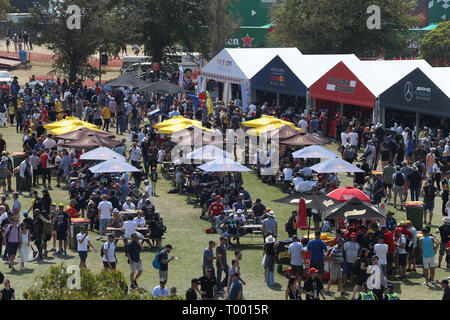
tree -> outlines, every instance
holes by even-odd
[[[238,19],[236,13],[231,10],[236,0],[209,0],[208,17],[209,38],[211,43],[210,56],[214,57],[216,55],[224,48],[226,40],[233,35],[239,30],[241,23],[241,19]]]
[[[208,55],[209,47],[207,23],[208,0],[129,0],[127,3],[127,11],[132,12],[131,20],[134,22],[129,26],[133,35],[131,38],[135,43],[144,45],[144,52],[148,55],[152,57],[153,62],[160,63],[167,58],[167,53],[177,51],[181,45],[189,52],[198,51],[204,55]]]
[[[404,13],[411,12],[417,1],[403,0],[313,0],[286,0],[279,6],[274,6],[272,10],[272,21],[276,26],[275,30],[270,34],[270,41],[298,47],[301,52],[311,54],[317,53],[326,54],[333,53],[337,54],[352,53],[359,55],[366,55],[371,51],[381,52],[406,46],[406,40],[397,34],[396,30],[407,29],[419,21],[420,17],[415,17]],[[369,29],[366,22],[372,15],[366,12],[370,5],[378,5],[381,10],[381,29]]]
[[[100,74],[98,68],[89,64],[89,59],[103,47],[109,48],[118,37],[117,33],[122,33],[125,28],[117,24],[122,20],[117,17],[122,13],[115,8],[121,8],[121,1],[117,0],[76,0],[70,1],[50,0],[47,4],[34,8],[34,15],[28,27],[37,34],[36,42],[45,46],[54,53],[56,57],[52,72],[68,78],[70,84],[79,79],[92,79]],[[68,26],[68,22],[75,22],[74,17],[77,13],[67,9],[72,5],[76,5],[81,11],[79,29]]]
[[[6,19],[6,15],[11,9],[12,8],[9,0],[0,0],[0,20],[4,20]],[[0,26],[0,30],[1,32],[1,28]]]
[[[420,47],[420,53],[423,58],[428,61],[431,65],[436,66],[442,66],[444,67],[449,66],[450,60],[450,21],[448,21],[439,23],[435,29],[427,33],[427,34],[422,41]]]

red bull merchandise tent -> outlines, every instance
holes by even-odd
[[[207,82],[211,80],[222,83],[221,90],[222,99],[226,105],[232,99],[231,86],[235,84],[240,86],[242,104],[246,106],[251,102],[251,86],[250,82],[253,77],[273,59],[278,55],[283,61],[288,61],[298,59],[302,55],[297,48],[249,48],[235,49],[225,48],[216,56],[202,69],[198,78],[197,90],[197,94],[206,91],[207,87]]]
[[[340,104],[342,114],[344,104],[353,106],[352,113],[356,106],[370,108],[365,112],[372,112],[373,122],[379,122],[384,123],[384,109],[380,109],[378,97],[401,79],[418,67],[425,69],[431,69],[431,66],[424,60],[384,61],[368,61],[340,62],[327,72],[310,87],[310,94],[311,98],[334,102]]]

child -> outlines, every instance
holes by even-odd
[[[22,271],[26,270],[26,268],[24,264],[25,262],[29,262],[33,260],[33,254],[32,249],[30,243],[31,239],[31,235],[29,230],[28,225],[23,222],[22,222],[20,226],[19,240],[20,248],[20,261],[21,269]]]

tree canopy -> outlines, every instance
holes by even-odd
[[[403,0],[313,0],[284,0],[283,4],[272,8],[272,21],[276,26],[275,30],[270,34],[270,41],[288,46],[297,46],[302,53],[311,54],[317,53],[325,54],[336,53],[334,54],[353,53],[359,55],[365,55],[372,51],[382,52],[386,50],[393,49],[406,45],[404,39],[394,31],[409,28],[421,19],[408,14],[415,6],[417,1]],[[371,14],[366,12],[370,5],[378,5],[381,10],[381,29],[369,29],[366,24]]]
[[[439,23],[437,27],[433,30],[427,33],[427,34],[422,41],[420,47],[420,53],[423,58],[428,61],[431,65],[436,66],[449,66],[450,62],[450,21],[449,21]]]
[[[121,8],[121,0],[74,0],[69,2],[56,0],[49,0],[48,4],[37,7],[34,11],[34,16],[30,23],[30,29],[37,33],[36,43],[43,45],[53,52],[56,57],[53,72],[68,78],[70,83],[78,79],[92,79],[99,74],[98,68],[89,63],[89,59],[101,49],[109,50],[119,44],[115,43],[123,41],[120,35],[124,35],[126,28],[120,24],[125,22],[121,17],[122,11],[114,8]],[[80,29],[68,28],[67,21],[73,18],[74,12],[67,9],[72,5],[76,5],[81,9],[80,22]]]

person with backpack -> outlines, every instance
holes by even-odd
[[[406,278],[407,253],[408,243],[408,238],[403,234],[401,230],[397,229],[396,232],[396,236],[398,239],[396,243],[398,259],[399,277],[400,280],[405,280]]]
[[[403,210],[403,204],[405,200],[404,198],[403,200],[403,191],[404,185],[406,181],[406,176],[401,172],[401,168],[402,167],[398,166],[396,168],[396,172],[392,175],[392,179],[394,186],[393,185],[394,197],[394,206],[397,210],[397,196],[399,196],[400,204],[400,210]]]
[[[355,150],[350,143],[346,143],[344,146],[343,157],[344,160],[352,164],[355,159],[356,159],[356,155]]]
[[[168,244],[167,244],[163,250],[159,252],[159,253],[156,258],[159,271],[159,276],[160,280],[166,280],[167,282],[168,274],[168,265],[170,261],[175,260],[175,256],[173,256],[169,258],[168,255],[171,251],[173,249],[172,245]],[[157,263],[154,263],[154,266],[156,269],[155,264]]]
[[[108,239],[104,244],[101,249],[100,254],[102,258],[103,265],[105,270],[111,270],[115,271],[118,261],[117,257],[115,253],[116,248],[115,243],[115,238],[113,233],[112,233],[108,235]]]
[[[424,199],[423,201],[425,206],[424,207],[424,224],[428,226],[431,226],[432,216],[433,218],[433,212],[435,204],[434,199],[435,201],[435,197],[439,195],[439,191],[437,189],[434,185],[433,180],[432,178],[428,178],[427,183],[423,186],[422,193],[423,197],[424,195]],[[427,210],[429,213],[429,220],[427,224],[427,221]]]

